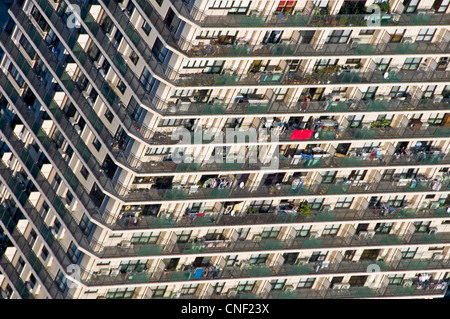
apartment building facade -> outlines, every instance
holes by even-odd
[[[9,20],[0,33],[0,162],[1,230],[0,289],[2,298],[146,299],[167,298],[225,299],[230,298],[284,299],[365,298],[441,298],[446,294],[450,252],[450,82],[450,12],[448,0],[360,1],[328,0],[311,1],[159,0],[21,0],[8,5]]]

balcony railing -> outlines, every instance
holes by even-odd
[[[237,185],[227,188],[199,188],[194,190],[189,188],[157,189],[152,188],[145,190],[131,190],[127,193],[123,194],[124,200],[128,203],[176,201],[209,200],[214,200],[221,201],[235,199],[274,197],[292,198],[299,197],[341,195],[381,194],[386,193],[424,193],[447,192],[450,190],[450,179],[445,179],[438,182],[429,179],[421,181],[412,181],[407,185],[402,185],[393,181],[368,182],[364,181],[343,183],[329,184],[318,183],[301,186],[284,185],[268,186],[263,185],[251,188],[242,188]]]
[[[367,27],[371,14],[349,14],[327,15],[314,15],[296,14],[288,15],[282,14],[275,15],[271,12],[263,13],[257,16],[249,15],[232,15],[227,12],[222,15],[212,15],[205,12],[196,7],[193,3],[188,5],[183,0],[171,0],[172,4],[182,16],[190,20],[203,27],[212,28],[287,28],[350,27]],[[424,15],[414,14],[392,14],[382,13],[378,20],[381,26],[391,27],[402,26],[427,26],[435,25],[437,26],[450,25],[450,15],[446,14],[428,14]]]
[[[7,258],[4,254],[4,252],[0,247],[0,269],[1,273],[8,277],[9,280],[12,284],[19,295],[23,299],[35,299],[23,281],[20,277],[20,275],[17,270]],[[1,205],[0,209],[3,209]]]
[[[447,282],[439,281],[434,281],[430,283],[430,287],[425,289],[421,286],[416,285],[409,287],[405,287],[401,285],[390,285],[379,288],[370,288],[366,286],[362,287],[351,287],[348,289],[341,290],[331,289],[322,289],[318,290],[314,289],[300,289],[290,292],[270,292],[266,298],[271,299],[321,299],[364,298],[388,298],[435,297],[433,298],[443,297],[447,290]]]
[[[295,170],[310,170],[330,168],[370,167],[393,166],[440,165],[445,165],[450,164],[450,155],[441,153],[439,154],[416,154],[405,157],[398,157],[393,155],[378,157],[364,157],[360,156],[356,157],[339,157],[335,156],[331,157],[314,156],[314,155],[299,159],[287,158],[281,155],[276,166],[276,170],[282,171]],[[152,174],[159,173],[176,173],[196,172],[194,173],[214,172],[221,173],[229,171],[261,171],[270,166],[261,162],[251,164],[248,160],[244,163],[232,162],[228,163],[225,161],[222,163],[178,163],[171,161],[156,161],[144,162],[136,158],[131,162],[136,163],[136,170],[142,173]]]
[[[442,83],[450,81],[450,72],[444,71],[434,71],[430,70],[419,72],[416,70],[403,70],[393,73],[389,73],[376,70],[375,71],[357,72],[331,72],[315,73],[310,71],[288,72],[277,71],[271,72],[245,73],[237,73],[233,71],[230,75],[226,74],[179,74],[179,78],[173,80],[174,86],[186,88],[209,87],[224,87],[247,86],[253,87],[270,86],[294,86],[327,85],[382,84],[405,83]]]
[[[294,114],[303,113],[331,113],[329,114],[348,112],[354,113],[363,112],[416,112],[436,110],[446,110],[450,109],[450,98],[446,98],[435,102],[431,99],[411,100],[398,100],[394,99],[384,100],[356,100],[342,101],[278,102],[276,101],[270,102],[263,99],[252,103],[244,101],[241,103],[232,102],[202,103],[193,102],[188,105],[169,103],[160,99],[156,96],[153,100],[162,114],[167,115],[180,117],[202,115],[249,115],[253,116],[258,115]]]
[[[436,271],[448,269],[450,265],[450,261],[446,260],[437,261],[429,259],[414,258],[416,259],[398,260],[387,262],[372,260],[364,260],[356,262],[350,261],[346,261],[329,263],[326,267],[322,267],[319,263],[309,263],[302,265],[279,265],[271,267],[265,264],[259,265],[248,265],[239,267],[225,267],[223,270],[216,267],[198,267],[191,270],[183,271],[168,271],[148,272],[145,270],[140,272],[132,271],[115,275],[96,275],[85,281],[86,285],[91,286],[114,285],[130,285],[152,283],[168,284],[180,281],[186,282],[191,281],[197,282],[208,281],[219,281],[231,279],[249,279],[269,277],[281,277],[285,278],[301,276],[313,276],[343,274],[348,275],[356,273],[368,273],[369,266],[377,265],[381,270],[377,273],[390,272],[423,271],[424,272]]]
[[[113,230],[118,230],[131,229],[136,230],[170,228],[187,228],[208,227],[256,225],[289,224],[296,224],[322,222],[333,222],[362,220],[385,220],[447,218],[449,215],[444,207],[434,209],[400,208],[389,211],[380,208],[354,209],[338,209],[331,211],[311,211],[308,217],[298,213],[287,213],[279,212],[237,215],[233,216],[229,214],[214,213],[210,216],[185,216],[177,218],[164,217],[142,216],[138,217],[139,223],[135,222],[134,216],[138,215],[140,212],[123,211],[120,217],[107,212],[102,214],[104,220],[110,225]]]
[[[186,55],[191,58],[234,58],[243,57],[247,59],[254,58],[268,57],[272,58],[320,56],[372,56],[385,55],[389,56],[396,55],[405,55],[446,54],[449,50],[449,43],[445,41],[436,42],[417,42],[408,44],[404,43],[355,44],[347,43],[340,44],[330,43],[318,43],[308,44],[304,43],[280,44],[251,44],[241,43],[230,45],[198,44],[194,44],[183,38],[179,38],[178,44]]]
[[[353,235],[335,236],[330,236],[314,238],[298,238],[287,240],[272,239],[227,241],[216,243],[201,242],[195,243],[169,243],[160,245],[154,244],[137,244],[130,247],[107,246],[99,243],[94,248],[100,258],[116,258],[168,256],[195,255],[202,255],[206,254],[210,255],[236,254],[242,252],[256,252],[260,253],[266,251],[295,252],[301,250],[312,249],[316,250],[337,248],[342,249],[361,247],[397,247],[401,246],[438,245],[442,246],[450,244],[450,233],[439,233],[433,234],[419,233],[400,235],[389,234],[376,234],[371,238],[362,238]]]
[[[23,236],[20,232],[17,227],[17,222],[13,221],[4,211],[2,206],[0,206],[0,222],[4,229],[8,229],[9,237],[14,241],[17,246],[15,246],[25,257],[28,262],[28,265],[32,268],[49,295],[53,299],[64,299],[62,292],[58,288],[57,284],[48,271],[47,267],[42,263],[31,248],[30,244],[25,240]]]

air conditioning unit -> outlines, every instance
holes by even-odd
[[[404,37],[403,39],[402,37],[401,43],[406,44],[411,44],[413,43],[413,39],[410,37]]]
[[[252,10],[250,15],[253,16],[259,16],[260,12],[257,10]]]
[[[404,287],[412,287],[413,283],[412,280],[405,280],[403,284]]]
[[[178,299],[181,295],[181,293],[179,292],[173,292],[171,296],[171,298],[176,299]]]
[[[439,103],[443,98],[443,96],[439,94],[435,94],[433,99],[433,103]]]
[[[399,71],[398,67],[389,67],[388,69],[388,73],[398,73]]]
[[[346,283],[348,284],[342,284],[342,288],[340,289],[347,289],[347,290],[351,287],[350,284]]]
[[[361,43],[361,39],[359,38],[352,38],[351,41],[351,48],[355,48]]]
[[[376,232],[374,231],[368,231],[367,234],[367,239],[371,239],[375,236]]]
[[[120,272],[120,270],[118,269],[113,269],[112,271],[111,269],[110,276],[118,276]]]
[[[366,239],[368,234],[368,232],[364,231],[363,231],[359,233],[359,239]]]
[[[323,205],[321,211],[323,212],[327,212],[331,210],[331,205]]]
[[[443,254],[438,253],[434,253],[432,258],[434,259],[432,260],[442,260],[443,258]]]
[[[434,202],[430,202],[430,209],[436,209],[440,207],[440,203],[437,201],[432,201]]]
[[[287,285],[284,287],[284,291],[287,292],[291,292],[295,289],[293,285]]]
[[[334,290],[338,290],[342,289],[342,286],[344,285],[340,284],[334,284],[332,288]]]
[[[50,227],[50,230],[52,234],[56,239],[60,239],[64,236],[65,232],[65,229],[62,227],[61,226],[57,232],[56,229],[54,227]]]
[[[435,227],[430,227],[429,230],[428,234],[431,235],[435,235],[437,232],[437,228]]]
[[[123,240],[121,243],[121,247],[123,248],[127,248],[131,247],[131,241],[127,240]]]
[[[110,274],[110,269],[108,268],[100,268],[98,272],[98,275],[105,275],[105,276]]]
[[[315,239],[319,237],[319,236],[318,232],[310,232],[310,234],[309,238],[311,239]]]
[[[34,294],[38,294],[40,290],[40,285],[36,283],[33,288],[31,284],[31,283],[27,281],[25,284],[26,287]]]
[[[53,257],[49,254],[45,260],[45,263],[47,267],[50,267],[52,263],[53,259]]]
[[[260,241],[261,240],[261,236],[258,234],[256,234],[253,236],[253,240],[256,241]]]

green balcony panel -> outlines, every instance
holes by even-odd
[[[162,246],[143,246],[139,248],[138,253],[139,256],[146,256],[157,255],[161,255],[163,248]]]
[[[277,250],[282,249],[284,245],[284,241],[276,240],[272,240],[270,241],[266,241],[264,244],[263,250]]]
[[[321,239],[307,239],[302,245],[302,249],[317,248],[323,247],[322,246],[322,244],[323,240]]]

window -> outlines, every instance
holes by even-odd
[[[126,7],[126,11],[128,12],[131,17],[135,9],[135,6],[133,2],[131,1],[129,1]]]
[[[390,42],[397,43],[399,43],[402,39],[405,32],[405,29],[397,29],[392,32],[394,33],[389,33],[390,37]]]
[[[152,289],[153,291],[153,296],[156,297],[163,297],[167,289],[167,285],[163,285],[165,286],[157,286],[156,288]]]
[[[318,251],[314,251],[311,256],[309,260],[309,262],[325,261],[323,260],[325,260],[328,253],[328,251],[322,252]]]
[[[122,261],[120,265],[120,272],[122,273],[126,273],[131,271],[135,271],[140,272],[146,269],[146,266],[148,261],[146,260],[131,260],[129,261]]]
[[[261,235],[261,238],[277,238],[278,235],[281,229],[281,227],[279,226],[275,227],[265,227]]]
[[[197,291],[198,285],[199,284],[187,284],[182,286],[180,293],[183,295],[193,295]]]
[[[63,292],[64,292],[67,290],[68,286],[68,281],[64,274],[60,271],[59,270],[55,279],[55,281],[59,289]]]
[[[134,294],[135,288],[112,288],[114,289],[109,289],[106,295],[106,298],[109,299],[128,299],[132,298]]]
[[[344,258],[342,259],[350,261],[353,260],[354,256],[355,256],[356,250],[346,250],[344,253]]]
[[[261,264],[265,263],[269,255],[270,254],[252,254],[249,259],[248,262],[248,264]]]
[[[159,38],[157,38],[153,46],[152,51],[155,56],[160,62],[164,62],[168,52],[168,49],[164,47],[164,45]]]
[[[94,138],[94,139],[92,143],[94,147],[97,151],[99,151],[101,147],[101,144],[99,140],[95,137]]]
[[[221,294],[225,284],[225,282],[216,282],[212,284],[213,289],[216,294]]]
[[[239,283],[236,289],[238,293],[249,292],[251,292],[252,291],[254,286],[256,282],[256,281],[252,280],[254,281],[243,281],[239,282]]]
[[[45,246],[42,249],[40,256],[41,256],[41,257],[44,261],[47,260],[47,259],[49,255],[49,251],[47,250]]]
[[[411,248],[402,248],[401,251],[403,260],[404,259],[413,259],[415,255],[418,248],[413,248],[409,247]]]
[[[155,0],[158,5],[161,6],[164,1],[165,0]]]
[[[435,13],[446,13],[447,10],[449,6],[450,0],[435,0],[433,6],[434,11],[435,9]]]
[[[380,147],[381,142],[366,142],[363,147],[362,150],[364,153],[369,153],[374,151],[375,149]]]
[[[394,98],[399,97],[404,97],[406,96],[406,92],[408,88],[408,86],[394,86],[391,88],[390,97]]]
[[[365,87],[360,89],[362,94],[361,99],[364,100],[373,100],[375,96],[376,90],[377,92],[378,87]]]
[[[297,3],[297,1],[280,1],[276,10],[277,12],[281,12],[285,14],[292,14],[293,11]]]
[[[422,58],[418,57],[416,58],[406,58],[404,63],[402,67],[403,70],[415,70],[419,67],[420,61],[421,63]]]
[[[270,282],[272,290],[282,290],[286,282],[286,279],[279,279],[277,280],[271,280]]]
[[[328,36],[326,43],[347,43],[350,36],[352,32],[352,30],[333,30]]]
[[[415,232],[422,233],[428,233],[429,231],[429,227],[431,223],[431,221],[427,221],[429,222],[414,222],[415,230]]]
[[[424,91],[423,90],[422,98],[432,98],[434,95],[435,90],[437,86],[438,85],[427,85]]]
[[[142,27],[142,29],[147,36],[150,34],[151,30],[151,25],[145,21],[144,20]]]
[[[111,123],[114,118],[114,114],[108,109],[106,109],[105,114],[104,114],[109,123]]]
[[[428,119],[427,122],[432,125],[441,125],[445,116],[446,113],[432,113]]]
[[[122,80],[118,80],[120,81],[118,82],[117,87],[122,94],[124,94],[125,90],[126,90],[126,86],[124,82]]]
[[[393,223],[377,223],[375,227],[375,232],[384,234],[388,234],[390,231],[393,225]]]
[[[233,266],[238,260],[238,256],[236,255],[229,255],[227,258],[226,266]]]
[[[339,224],[336,224],[332,225],[326,225],[322,233],[322,236],[336,236],[340,228],[340,226]]]
[[[313,285],[315,281],[315,278],[301,278],[298,283],[297,288],[311,288]]]
[[[298,69],[302,60],[286,60],[287,64],[288,62],[289,67],[289,71],[294,72],[296,72]]]
[[[353,128],[357,128],[361,126],[364,115],[350,115],[352,116],[348,116],[349,126],[349,127]]]
[[[350,208],[351,205],[353,201],[353,197],[339,197],[337,203],[336,202],[335,208]]]
[[[404,0],[403,2],[404,8],[405,6],[404,12],[407,13],[413,13],[415,12],[420,1],[421,0]]]
[[[69,248],[68,253],[69,257],[73,263],[77,264],[82,258],[83,254],[82,252],[78,250],[76,245],[72,242]]]
[[[390,196],[388,201],[387,202],[387,206],[400,207],[402,207],[404,203],[404,201],[406,197],[406,195],[402,195],[404,196]]]
[[[422,28],[424,29],[420,29],[418,36],[416,37],[416,41],[431,42],[432,39],[436,31],[436,28]]]
[[[375,31],[374,29],[362,29],[364,30],[360,30],[359,35],[373,35]]]
[[[404,274],[395,274],[393,275],[388,275],[389,283],[391,285],[401,285],[404,277]]]
[[[295,227],[296,231],[296,237],[308,237],[312,226],[310,225],[303,225],[299,227],[297,226]]]
[[[155,83],[155,80],[148,69],[146,68],[145,68],[140,77],[140,81],[147,91],[151,91]]]
[[[177,239],[177,243],[187,243],[190,238],[192,231],[184,230],[186,231],[182,231],[179,235],[177,233],[178,238]]]
[[[349,179],[352,180],[357,181],[364,180],[365,176],[366,176],[367,170],[352,170],[349,176]]]
[[[274,91],[275,97],[275,101],[284,101],[285,98],[288,90],[287,88],[276,88],[272,91]]]
[[[321,206],[322,207],[324,200],[324,198],[315,198],[313,199],[308,201],[310,205],[310,209],[313,210],[320,210]]]
[[[373,61],[377,64],[376,65],[377,70],[379,70],[383,72],[385,72],[388,68],[392,60],[391,58],[378,58]]]
[[[326,171],[322,173],[322,183],[333,183],[334,180],[336,176],[337,172],[338,171]]]
[[[80,228],[86,235],[90,235],[91,232],[95,225],[90,221],[89,217],[85,214],[84,214],[80,222]]]
[[[139,56],[133,51],[132,51],[129,56],[130,61],[135,65],[136,65],[139,59]]]
[[[315,62],[314,70],[316,70],[316,71],[324,68],[332,66],[336,66],[338,62],[338,59],[320,59]]]
[[[160,234],[159,232],[141,232],[137,233],[134,233],[132,238],[131,241],[132,243],[139,244],[156,244],[159,238]]]

